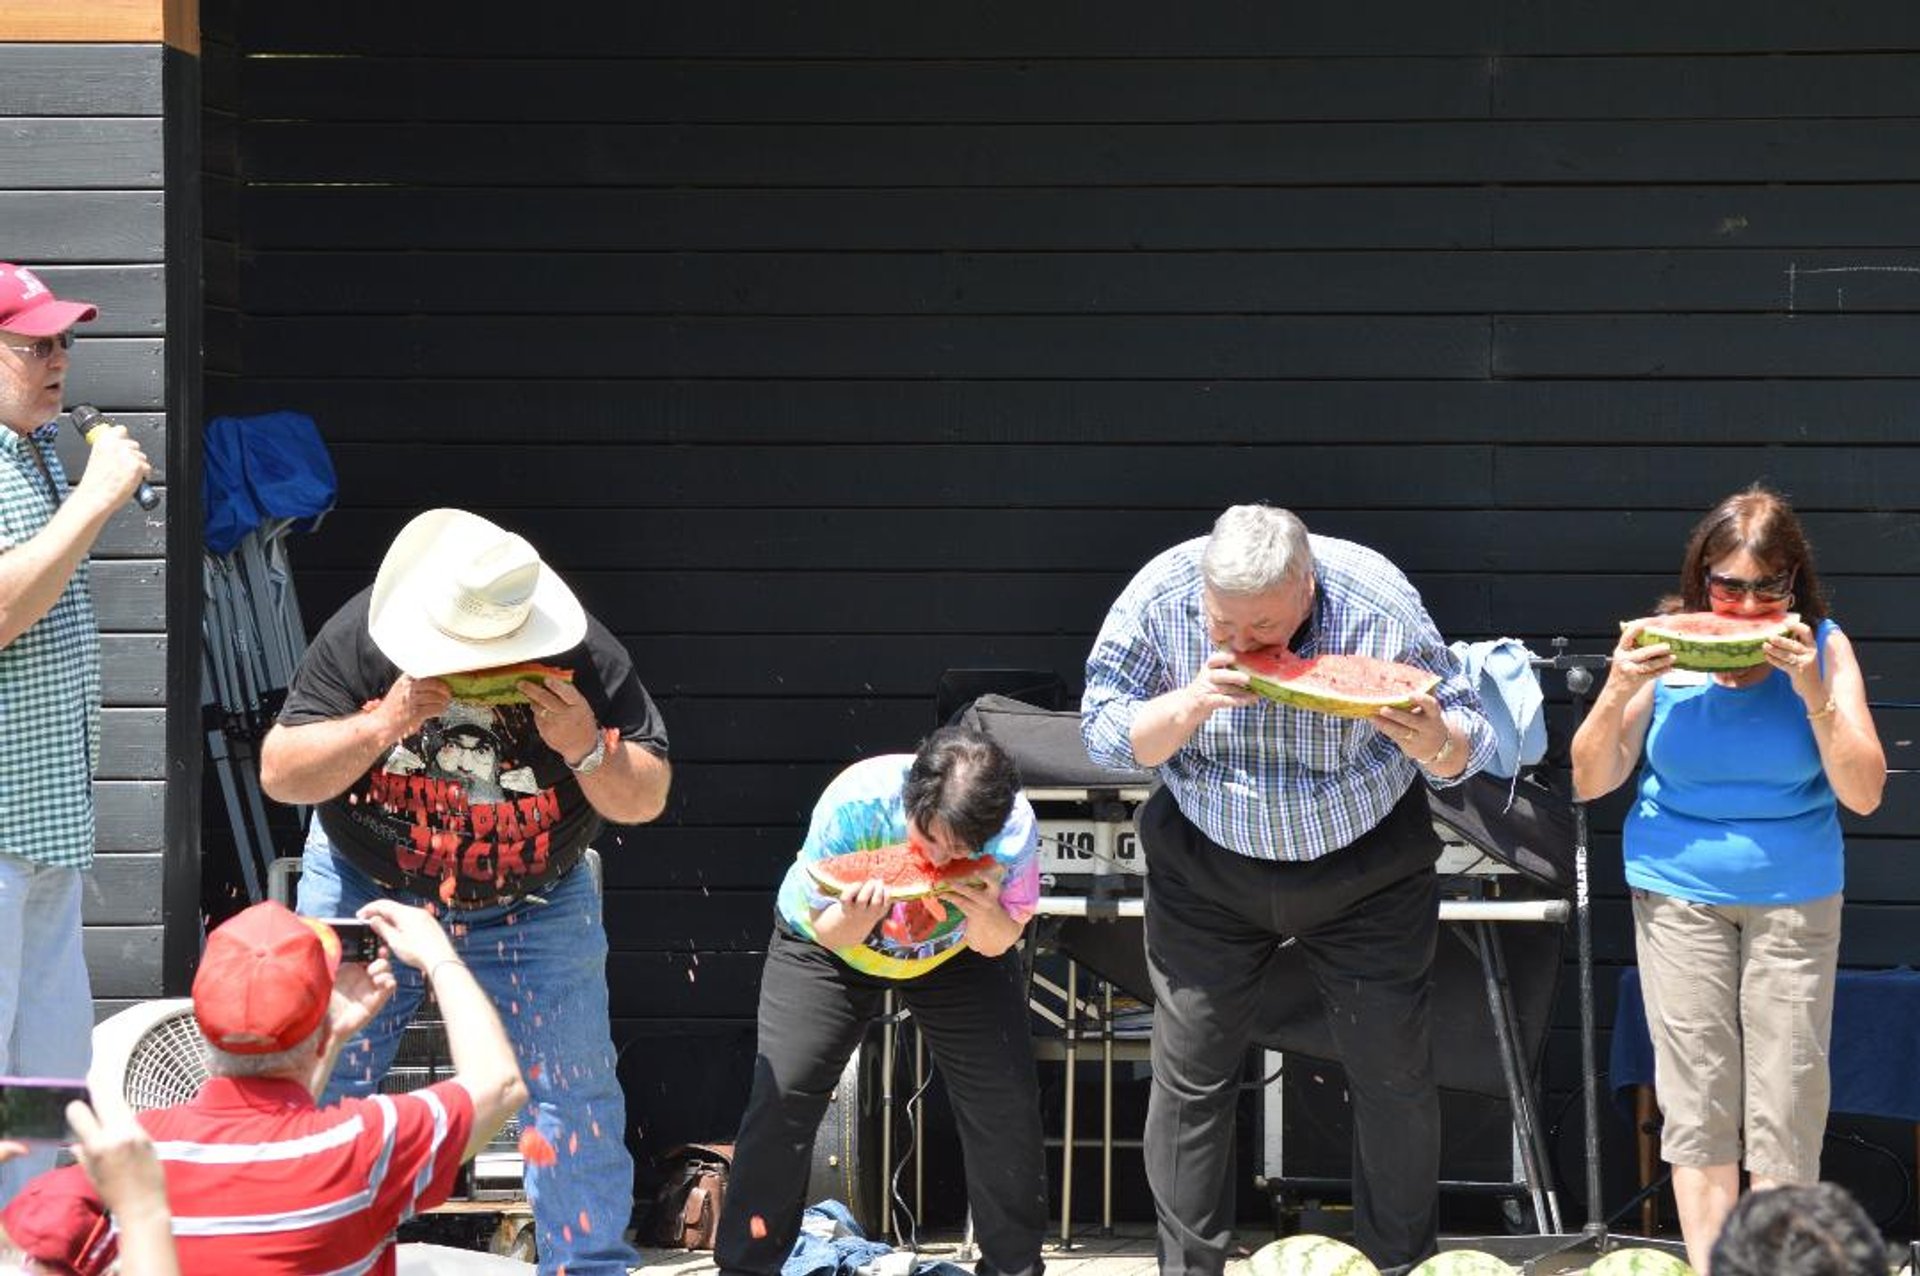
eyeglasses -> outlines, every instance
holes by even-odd
[[[1792,598],[1792,587],[1797,573],[1789,573],[1757,581],[1722,575],[1709,572],[1707,576],[1708,593],[1712,601],[1734,605],[1749,596],[1757,603],[1763,605],[1782,605]]]
[[[4,347],[17,353],[30,355],[41,362],[51,361],[56,344],[60,350],[70,350],[74,341],[74,334],[70,329],[55,336],[40,338],[30,344],[20,345],[8,344]]]

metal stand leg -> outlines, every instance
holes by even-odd
[[[970,1264],[976,1262],[979,1256],[976,1240],[974,1219],[970,1205],[966,1213],[962,1241],[953,1256],[952,1261],[957,1264]]]
[[[924,1174],[925,1160],[924,1101],[915,1104],[913,1109],[914,1211],[916,1220],[925,1218]],[[925,1041],[916,1024],[914,1034],[914,1095],[925,1096],[927,1055]]]
[[[1490,933],[1490,924],[1482,922],[1470,926],[1481,964],[1498,1054],[1507,1091],[1525,1179],[1539,1232],[1558,1232],[1557,1204],[1549,1211],[1550,1188],[1540,1150],[1537,1119],[1523,1080],[1524,1067],[1512,1019],[1510,996],[1495,963],[1496,942]]]
[[[884,1237],[893,1232],[892,1207],[892,1141],[894,1114],[894,1062],[895,1050],[894,993],[888,990],[883,1000],[882,1062],[881,1067],[881,1126],[879,1234]]]
[[[1516,1044],[1516,1058],[1521,1100],[1529,1117],[1535,1159],[1540,1169],[1540,1181],[1544,1187],[1548,1214],[1539,1217],[1541,1227],[1557,1233],[1563,1228],[1561,1206],[1552,1173],[1552,1161],[1540,1115],[1541,1108],[1533,1074],[1518,1043],[1524,1041],[1513,999],[1511,982],[1508,976],[1503,950],[1494,932],[1488,932],[1495,976],[1503,992],[1502,1003],[1506,1015],[1508,1038]]]
[[[1063,1249],[1071,1248],[1071,1213],[1075,1132],[1077,1065],[1079,1028],[1078,971],[1077,962],[1069,960],[1067,964],[1066,1005],[1064,1032],[1065,1086],[1064,1124],[1062,1142],[1062,1156],[1060,1242]]]
[[[1113,1233],[1113,1213],[1112,1190],[1114,1135],[1113,1093],[1114,1085],[1113,989],[1111,983],[1103,981],[1102,1048],[1103,1129],[1102,1138],[1102,1208],[1101,1235],[1110,1237]]]

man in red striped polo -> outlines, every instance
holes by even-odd
[[[515,1057],[491,1001],[462,962],[439,923],[425,911],[382,899],[361,909],[390,954],[365,965],[342,961],[339,940],[328,927],[271,902],[254,905],[212,932],[193,988],[195,1016],[210,1045],[213,1075],[190,1103],[140,1114],[164,1165],[183,1272],[387,1276],[395,1271],[394,1232],[401,1222],[446,1200],[460,1164],[478,1152],[528,1097]],[[433,988],[447,1027],[454,1077],[410,1093],[349,1100],[321,1110],[316,1104],[342,1048],[384,1004],[396,987],[389,957],[419,970]],[[83,1176],[71,1185],[76,1192],[91,1191]]]

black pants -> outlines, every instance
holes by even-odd
[[[856,972],[820,946],[776,926],[765,967],[758,1011],[758,1053],[751,1093],[740,1129],[715,1246],[715,1262],[724,1272],[777,1273],[797,1238],[817,1130],[843,1069],[891,988],[910,1009],[945,1080],[961,1140],[968,1197],[981,1254],[978,1276],[1038,1272],[1048,1204],[1041,1125],[1024,975],[1017,949],[991,960],[968,949],[917,979],[893,981]],[[750,1232],[753,1218],[763,1220],[765,1235],[756,1240]]]
[[[1380,825],[1347,847],[1309,863],[1275,863],[1250,859],[1216,845],[1188,821],[1165,789],[1158,791],[1142,810],[1139,834],[1149,862],[1145,939],[1156,1005],[1152,1049],[1153,1080],[1145,1136],[1146,1165],[1158,1212],[1160,1271],[1167,1276],[1221,1273],[1233,1230],[1234,1130],[1238,1084],[1277,947],[1286,936],[1296,939],[1318,989],[1349,1081],[1354,1123],[1354,1195],[1356,1243],[1382,1270],[1414,1263],[1436,1252],[1440,1124],[1429,1028],[1430,981],[1438,926],[1436,860],[1439,848],[1418,782]]]

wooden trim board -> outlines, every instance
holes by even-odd
[[[187,53],[199,53],[198,0],[87,0],[80,4],[50,5],[41,0],[0,0],[0,42],[166,43]]]

